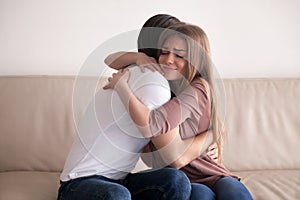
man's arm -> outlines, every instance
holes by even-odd
[[[152,164],[152,166],[157,166],[162,167],[168,165],[178,169],[183,167],[192,161],[205,153],[209,146],[213,141],[212,133],[208,131],[200,134],[196,137],[184,140],[181,139],[180,134],[178,134],[178,127],[163,135],[158,136],[151,139],[154,145],[158,150],[153,154],[158,159],[153,159],[150,163],[146,159],[146,164]],[[162,160],[156,155],[158,153]]]

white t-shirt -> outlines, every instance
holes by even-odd
[[[113,179],[122,179],[134,168],[138,160],[143,147],[149,142],[149,139],[143,137],[131,119],[117,93],[113,89],[105,90],[101,89],[96,93],[95,97],[89,105],[79,125],[75,140],[67,159],[62,173],[60,177],[61,181],[67,181],[75,178],[93,175],[101,175]],[[130,76],[128,83],[137,98],[151,109],[156,108],[167,102],[170,98],[170,89],[167,81],[162,75],[157,72],[151,72],[147,68],[143,74],[138,67],[130,67]]]

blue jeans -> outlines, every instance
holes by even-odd
[[[101,176],[97,175],[79,178],[64,182],[61,185],[58,192],[58,200],[128,200],[133,199],[140,200],[145,200],[149,199],[153,200],[158,199],[170,199],[178,200],[189,199],[191,189],[191,185],[188,178],[182,171],[171,168],[164,168],[162,169],[154,170],[136,173],[134,174],[129,174],[122,180],[114,180]]]
[[[197,183],[192,183],[191,200],[216,200],[214,199],[223,200],[252,200],[252,199],[251,195],[247,189],[241,182],[234,178],[227,176],[229,177],[224,177],[218,180],[214,185],[212,189],[211,189],[205,185]]]

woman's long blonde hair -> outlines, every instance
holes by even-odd
[[[186,41],[188,49],[188,54],[186,58],[189,64],[185,76],[185,81],[181,85],[181,91],[190,83],[195,80],[200,79],[207,90],[209,96],[208,97],[211,102],[211,112],[210,129],[214,135],[214,142],[216,142],[218,147],[218,154],[219,162],[221,162],[222,156],[222,149],[223,137],[225,133],[224,123],[222,122],[219,111],[219,95],[216,86],[215,78],[213,72],[213,64],[211,60],[210,46],[208,38],[205,32],[199,27],[195,25],[184,23],[178,23],[171,26],[163,32],[159,40],[159,47],[161,47],[168,38],[175,35],[178,36]]]

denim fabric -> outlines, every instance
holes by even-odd
[[[191,186],[191,193],[190,200],[215,200],[216,198],[216,196],[214,192],[207,186],[203,184],[196,183],[192,183]]]
[[[129,174],[124,181],[124,186],[130,190],[132,197],[132,199],[137,200],[156,200],[154,199],[180,200],[189,199],[191,190],[191,186],[190,182],[188,178],[182,171],[172,168],[161,168],[163,169],[149,170],[134,174]]]
[[[221,200],[252,200],[252,199],[251,195],[247,189],[241,182],[234,178],[227,176],[229,177],[224,177],[218,180],[215,184],[212,189],[202,184],[196,183],[192,183],[191,200],[216,200],[214,199]]]
[[[239,181],[237,179],[227,176],[229,177],[224,177],[218,180],[213,187],[213,191],[214,191],[217,197],[217,199],[228,200],[252,200],[252,197],[250,193],[246,187]]]
[[[171,168],[162,168],[164,169],[152,170],[133,174],[129,174],[124,180],[113,180],[99,175],[74,179],[67,182],[62,183],[59,189],[58,196],[58,200],[121,200],[119,199],[125,200],[129,199],[138,200],[145,200],[149,199],[153,200],[166,199],[182,200],[189,199],[191,190],[191,185],[186,175],[181,171]]]
[[[118,199],[131,200],[131,195],[127,188],[118,183],[118,181],[112,180],[105,177],[101,176],[94,175],[94,176],[79,178],[64,182],[61,185],[58,192],[58,200],[98,200],[102,199],[105,200],[114,199]]]

